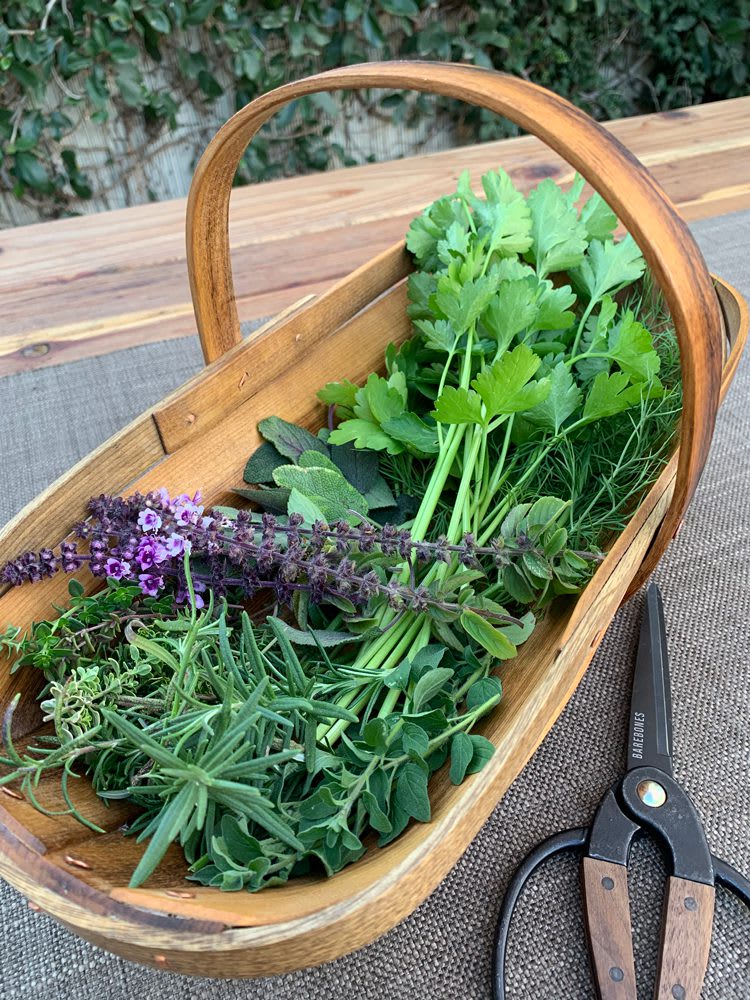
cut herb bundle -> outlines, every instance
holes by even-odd
[[[525,199],[501,170],[483,177],[484,198],[476,197],[464,175],[455,194],[435,202],[411,225],[406,242],[417,266],[408,283],[413,336],[386,351],[384,373],[372,373],[361,387],[346,381],[328,383],[318,395],[328,408],[328,424],[317,435],[275,416],[259,423],[265,442],[248,460],[239,494],[264,512],[204,507],[199,495],[170,498],[166,492],[91,500],[88,520],[56,551],[27,552],[3,568],[1,580],[16,585],[85,566],[107,586],[91,597],[73,580],[70,607],[24,636],[9,626],[0,642],[19,667],[39,667],[46,677],[41,706],[54,731],[22,751],[11,740],[12,704],[4,721],[6,784],[15,780],[40,809],[35,790],[45,772],[59,771],[68,809],[85,822],[69,793],[69,778],[83,769],[103,798],[128,798],[142,810],[130,828],[149,843],[131,884],[148,879],[172,842],[180,840],[194,880],[226,889],[258,889],[320,866],[330,874],[363,854],[368,835],[386,844],[412,819],[429,820],[428,777],[449,758],[451,780],[458,783],[488,760],[493,746],[470,730],[501,699],[501,682],[491,674],[494,662],[514,657],[548,602],[584,587],[613,533],[619,530],[670,454],[680,407],[679,369],[674,335],[633,239],[612,240],[616,219],[597,195],[578,208],[583,183],[566,192],[545,180]]]

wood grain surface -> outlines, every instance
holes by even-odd
[[[4,317],[0,333],[0,376],[163,339],[195,333],[185,261],[184,235],[185,199],[0,231],[0,292]],[[240,319],[245,320],[270,315],[310,293],[319,292],[402,237],[412,215],[452,187],[462,169],[469,169],[475,182],[485,170],[503,165],[525,191],[547,175],[564,182],[572,177],[572,169],[533,135],[445,152],[273,182],[234,190],[232,197],[232,243]],[[616,121],[605,126],[648,167],[688,220],[750,207],[750,97]]]
[[[585,856],[582,861],[585,913],[591,960],[600,1000],[637,1000],[637,995],[628,888],[627,870],[626,866]]]
[[[708,963],[713,921],[715,892],[714,886],[693,882],[673,876],[668,879],[665,895],[661,946],[654,997],[658,1000],[699,1000]]]

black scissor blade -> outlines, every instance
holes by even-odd
[[[660,592],[656,584],[652,582],[647,589],[634,676],[631,705],[628,756],[628,770],[646,766],[655,767],[672,776],[672,741],[671,696],[663,606]]]

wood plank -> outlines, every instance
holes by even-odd
[[[5,319],[0,340],[0,375],[31,369],[155,340],[188,335],[195,332],[184,261],[184,201],[177,200],[10,230],[0,235],[3,264],[0,274]],[[526,136],[424,156],[272,182],[236,190],[233,197],[232,236],[239,310],[242,320],[271,314],[305,294],[316,293],[403,236],[408,220],[429,201],[449,189],[464,167],[474,176],[501,162],[526,189],[548,174],[563,182],[571,176],[569,168],[535,138]],[[614,121],[607,126],[647,164],[690,220],[750,206],[750,97],[666,113]]]

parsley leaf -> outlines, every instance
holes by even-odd
[[[609,352],[622,371],[630,375],[634,381],[648,381],[659,372],[661,362],[658,354],[654,349],[652,336],[646,328],[634,318],[633,310],[627,310],[618,324],[609,332]]]
[[[569,270],[581,264],[588,242],[586,229],[568,198],[551,178],[546,178],[528,195],[528,204],[531,214],[531,224],[533,243],[527,255],[534,263],[539,277],[544,278],[550,273]]]
[[[487,409],[486,423],[497,415],[519,412],[530,409],[546,398],[550,391],[550,382],[546,378],[533,382],[529,382],[541,363],[539,356],[526,345],[520,344],[512,351],[504,355],[491,366],[482,370],[472,382],[472,386],[481,397]]]
[[[481,398],[476,392],[460,387],[446,386],[437,400],[432,415],[438,422],[446,424],[482,423]]]
[[[621,242],[593,240],[589,247],[588,253],[580,266],[571,275],[592,301],[601,299],[605,294],[614,292],[641,277],[645,269],[645,262],[637,245],[629,233]]]
[[[611,240],[618,221],[616,215],[600,195],[596,191],[582,207],[580,214],[581,221],[585,227],[589,240]]]
[[[552,430],[556,435],[564,423],[580,406],[582,399],[582,394],[573,377],[568,365],[561,361],[552,370],[549,376],[550,390],[548,396],[525,413],[525,417],[537,425]]]
[[[529,328],[536,328],[539,311],[537,300],[537,283],[532,277],[508,281],[503,283],[482,314],[481,322],[485,332],[497,342],[497,350],[500,354],[507,349],[516,335]]]
[[[663,388],[657,377],[648,385],[641,383],[632,384],[629,376],[623,372],[615,372],[611,374],[602,371],[594,380],[584,405],[583,420],[588,423],[614,415],[639,404],[643,398],[655,398],[663,394]]]

